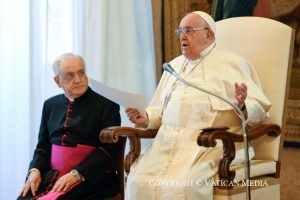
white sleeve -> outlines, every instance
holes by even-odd
[[[245,102],[247,113],[247,124],[251,126],[259,123],[260,122],[261,122],[269,115],[268,112],[265,111],[269,109],[268,108],[264,108],[257,100],[249,98],[250,99],[246,99]]]

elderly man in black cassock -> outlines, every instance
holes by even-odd
[[[53,65],[53,69],[55,74],[54,79],[57,85],[64,90],[64,94],[57,95],[45,101],[42,112],[42,116],[37,145],[31,162],[29,168],[27,179],[18,199],[37,199],[41,200],[56,199],[78,199],[82,200],[87,199],[101,199],[116,195],[118,188],[116,174],[114,167],[114,158],[119,146],[118,144],[103,144],[98,140],[98,136],[101,130],[106,127],[120,125],[119,105],[94,92],[88,85],[88,79],[86,74],[85,63],[82,57],[69,53],[61,56],[56,59]]]

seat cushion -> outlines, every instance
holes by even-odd
[[[276,163],[275,161],[257,160],[251,160],[250,163],[250,178],[257,177],[263,175],[272,174],[276,173]],[[234,165],[230,167],[231,171],[235,171],[236,172],[235,181],[239,181],[245,179],[244,170],[244,164],[237,164],[239,165]],[[219,180],[218,173],[214,178],[214,180]]]
[[[251,189],[251,198],[254,199],[263,199],[270,200],[268,199],[276,200],[280,200],[280,181],[278,178],[262,176],[256,179],[254,177],[254,181],[256,180],[260,181],[260,179],[263,183],[262,185],[252,186]],[[222,189],[215,187],[214,190],[214,200],[245,200],[246,198],[246,187],[242,185],[238,186],[236,186],[232,189],[230,190]]]

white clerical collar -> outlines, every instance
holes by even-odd
[[[199,57],[193,60],[188,60],[189,65],[190,64],[193,64],[198,63],[200,59],[202,59],[210,53],[215,46],[216,44],[214,40],[212,43],[212,44],[205,49],[201,52]]]
[[[208,55],[212,50],[215,46],[216,45],[215,40],[212,44],[200,53],[200,58],[202,58]]]

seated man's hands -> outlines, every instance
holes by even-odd
[[[42,178],[41,180],[41,175],[39,171],[38,170],[34,170],[30,172],[26,182],[19,195],[20,196],[25,197],[29,190],[31,190],[32,195],[35,196],[38,189],[40,185]]]
[[[237,83],[235,83],[234,86],[235,93],[234,97],[234,101],[235,105],[239,107],[239,108],[243,108],[245,105],[245,100],[247,96],[247,86],[243,83],[240,84],[240,85]]]
[[[139,111],[137,109],[133,108],[126,108],[126,110],[125,110],[128,117],[131,122],[140,126],[145,127],[148,125],[148,118],[147,114],[143,115],[141,115]]]
[[[52,189],[52,192],[69,191],[67,190],[74,184],[80,181],[81,180],[79,180],[74,176],[70,173],[68,173],[64,175],[57,180]]]

